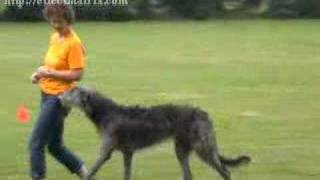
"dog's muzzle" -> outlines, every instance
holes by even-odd
[[[66,92],[59,94],[58,97],[59,100],[62,105],[65,106],[66,105],[65,100],[65,96],[67,92]]]

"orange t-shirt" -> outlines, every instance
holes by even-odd
[[[63,39],[59,39],[59,35],[57,32],[52,34],[50,41],[50,45],[44,59],[44,66],[48,68],[48,69],[59,70],[83,69],[85,66],[85,50],[80,39],[73,30],[72,33]],[[75,86],[75,82],[65,81],[59,79],[53,78],[42,78],[39,83],[40,88],[44,93],[52,95],[57,95],[70,89]]]

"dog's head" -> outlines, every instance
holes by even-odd
[[[89,111],[88,107],[90,106],[91,102],[90,103],[90,98],[94,96],[96,93],[97,92],[93,89],[87,87],[81,86],[77,87],[76,87],[60,95],[59,98],[61,102],[64,106],[75,107],[79,108],[84,111],[87,112]]]
[[[103,95],[99,93],[95,90],[91,88],[80,86],[81,87],[76,87],[60,95],[59,98],[61,102],[64,106],[71,107],[76,107],[80,109],[82,111],[91,119],[92,119],[99,113],[106,113],[107,111],[111,111],[116,108],[117,108],[117,104],[112,101],[112,99],[110,99]]]

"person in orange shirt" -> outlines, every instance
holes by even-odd
[[[44,16],[55,30],[50,39],[50,45],[44,59],[44,65],[40,67],[32,74],[31,79],[32,83],[39,85],[41,92],[41,110],[33,129],[29,144],[30,154],[30,175],[33,180],[40,180],[45,178],[46,174],[45,151],[46,147],[51,155],[59,162],[65,166],[70,172],[78,175],[82,179],[86,179],[88,172],[82,161],[73,153],[64,146],[63,139],[64,119],[68,114],[69,110],[62,105],[58,97],[61,94],[75,87],[75,82],[80,80],[83,74],[85,66],[85,50],[80,39],[72,28],[72,24],[74,20],[74,10],[68,5],[60,2],[53,4],[48,4],[44,10]]]

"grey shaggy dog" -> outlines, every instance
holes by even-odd
[[[207,113],[200,109],[188,106],[184,106],[168,104],[149,107],[131,106],[123,106],[106,97],[94,90],[84,87],[77,87],[65,93],[60,97],[63,104],[80,108],[96,127],[102,138],[101,152],[99,157],[90,171],[87,179],[91,180],[104,163],[109,160],[113,151],[118,150],[123,153],[124,161],[124,180],[131,180],[131,171],[132,157],[137,150],[156,144],[170,137],[174,139],[176,155],[182,169],[183,175],[183,180],[192,180],[192,175],[189,165],[189,155],[194,150],[201,160],[214,169],[226,180],[231,180],[229,169],[227,168],[249,163],[251,157],[245,156],[240,156],[234,159],[224,157],[219,154],[213,129],[213,125]]]

